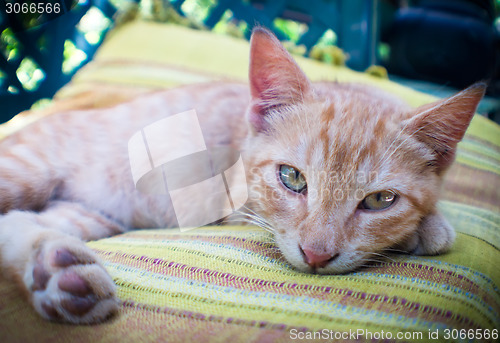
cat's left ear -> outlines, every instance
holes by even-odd
[[[463,91],[449,98],[417,108],[416,115],[402,123],[405,131],[413,135],[435,151],[435,159],[433,163],[438,173],[445,171],[454,160],[457,144],[462,139],[479,103],[483,96],[487,87],[486,83],[476,83]]]
[[[297,103],[303,100],[311,90],[311,85],[306,76],[291,56],[271,32],[261,27],[257,27],[253,31],[250,44],[250,58],[249,77],[252,102],[248,119],[257,132],[267,129],[266,124],[265,116],[270,109],[274,109],[284,105],[289,105]]]

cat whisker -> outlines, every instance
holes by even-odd
[[[245,205],[244,204],[241,208],[245,210],[246,211],[248,212],[243,212],[239,210],[236,212],[249,213],[250,213],[257,216],[259,215],[253,210],[249,207]]]
[[[408,251],[400,249],[392,248],[387,248],[386,251],[391,253],[404,254],[408,254]]]
[[[388,263],[387,262],[378,258],[364,258],[361,262],[360,267],[368,268],[372,267],[382,266]]]
[[[395,259],[390,257],[389,255],[382,253],[372,253],[372,255],[376,256],[381,258],[390,260],[392,262],[396,262],[396,260]]]
[[[242,222],[257,226],[257,227],[261,228],[272,235],[271,236],[272,238],[274,233],[273,229],[268,227],[257,221],[252,220],[247,218],[241,218],[243,219],[233,220],[229,220],[227,221],[228,223],[233,222],[239,224],[243,223]]]
[[[243,206],[244,210],[239,210],[235,212],[236,216],[235,220],[239,219],[242,221],[256,225],[272,233],[274,233],[274,228],[263,218],[254,211],[247,207],[248,206]]]
[[[240,221],[244,221],[248,222],[250,220],[253,222],[257,222],[262,223],[259,219],[252,215],[247,213],[241,212],[235,212],[235,214],[228,219],[226,220],[229,221],[236,222]]]
[[[230,223],[242,223],[242,222],[257,226],[267,231],[268,232],[273,233],[273,229],[265,225],[261,222],[250,218],[239,218],[237,219],[228,219],[227,222]]]

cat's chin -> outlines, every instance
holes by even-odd
[[[294,269],[300,272],[312,274],[333,275],[347,274],[357,270],[362,267],[362,264],[359,262],[348,261],[346,262],[339,260],[339,262],[331,262],[331,264],[321,268],[313,268],[306,264],[307,263],[292,264]]]

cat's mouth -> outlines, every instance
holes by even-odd
[[[302,256],[303,260],[298,259],[293,255],[289,255],[282,252],[284,256],[294,269],[305,273],[327,275],[340,275],[363,270],[379,266],[391,260],[394,261],[390,256],[392,252],[370,252],[353,250],[340,253],[338,253],[331,258],[321,263],[307,263],[307,256]]]
[[[349,273],[361,268],[368,266],[373,260],[368,253],[355,251],[340,251],[331,255],[318,255],[301,247],[299,243],[288,242],[282,238],[276,237],[276,242],[282,254],[291,266],[298,271],[305,273],[318,274],[344,274]]]
[[[312,274],[333,275],[342,274],[346,274],[354,271],[364,266],[362,264],[352,260],[346,261],[340,258],[337,259],[340,261],[332,261],[327,264],[323,266],[318,266],[310,265],[306,263],[302,263],[299,265],[293,265],[295,269],[299,270],[299,271]]]
[[[306,263],[302,263],[301,266],[293,266],[300,271],[313,274],[332,275],[346,274],[368,267],[373,262],[364,262],[365,258],[344,258],[339,253],[339,256],[333,260],[324,265],[317,266],[313,265],[310,265]]]

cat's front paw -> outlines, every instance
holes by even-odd
[[[451,248],[456,236],[454,229],[442,215],[436,212],[423,218],[417,230],[399,248],[412,254],[417,255],[436,255],[447,252]]]
[[[118,310],[119,302],[116,297],[115,285],[105,269],[99,263],[94,253],[80,241],[69,238],[44,242],[35,253],[31,268],[27,269],[25,280],[32,297],[33,306],[40,315],[46,319],[79,324],[97,323],[102,321]]]

